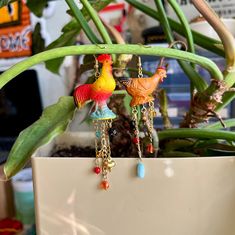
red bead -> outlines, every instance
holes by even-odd
[[[109,188],[109,184],[107,180],[103,180],[100,184],[101,189],[107,190]]]
[[[100,174],[101,170],[101,168],[97,166],[93,168],[93,172],[96,174]]]
[[[133,143],[138,144],[139,142],[139,138],[135,137],[132,139]]]
[[[146,149],[148,153],[153,153],[154,152],[154,148],[152,144],[148,144],[147,147],[147,149]]]

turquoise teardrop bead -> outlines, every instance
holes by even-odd
[[[141,162],[140,161],[137,165],[137,176],[142,179],[144,178],[145,174],[145,167],[143,163]]]
[[[100,138],[101,134],[101,132],[100,131],[96,131],[96,137],[99,138]]]

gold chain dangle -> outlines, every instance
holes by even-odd
[[[109,138],[109,129],[112,124],[112,120],[116,118],[116,114],[112,112],[107,105],[107,101],[110,97],[115,89],[116,85],[115,79],[112,74],[112,64],[113,64],[111,55],[107,54],[103,54],[96,57],[94,56],[95,59],[94,70],[96,80],[90,84],[84,84],[79,86],[75,88],[74,95],[74,100],[76,105],[81,108],[85,105],[87,101],[92,100],[94,103],[94,109],[90,115],[90,117],[93,121],[95,132],[95,144],[96,152],[95,165],[93,168],[94,173],[98,174],[102,173],[102,180],[99,186],[106,191],[109,187],[109,183],[107,180],[107,175],[115,164],[111,157],[111,154]],[[99,72],[99,63],[103,65]]]
[[[108,176],[107,176],[109,172],[111,172],[113,167],[116,165],[116,162],[112,159],[111,154],[111,150],[109,136],[110,131],[112,127],[112,121],[111,119],[109,120],[94,120],[93,122],[95,129],[95,139],[96,155],[95,166],[93,169],[94,173],[98,174],[102,173],[102,180],[100,184],[100,188],[106,190],[109,188]]]
[[[144,178],[145,174],[145,168],[142,159],[142,155],[140,147],[140,140],[138,122],[138,112],[137,107],[142,106],[141,110],[142,120],[147,129],[147,134],[149,138],[149,143],[147,146],[147,151],[152,154],[154,150],[153,145],[153,120],[156,114],[155,112],[153,99],[153,93],[166,76],[166,69],[163,65],[163,59],[152,76],[148,78],[143,77],[143,72],[142,67],[141,58],[142,57],[138,56],[137,68],[138,72],[138,78],[129,78],[127,82],[122,82],[126,89],[128,93],[132,98],[130,105],[132,109],[132,118],[134,130],[134,135],[133,142],[136,144],[138,152],[139,161],[137,165],[137,176],[140,178]]]
[[[143,78],[142,65],[141,58],[142,57],[138,56],[137,69],[138,67],[138,78]]]
[[[137,170],[137,176],[142,179],[145,175],[145,169],[144,165],[142,161],[142,154],[140,144],[140,135],[138,121],[138,111],[136,106],[132,107],[132,118],[134,130],[134,136],[132,142],[136,145],[137,149],[139,162],[138,162],[136,170]]]
[[[100,132],[99,123],[96,119],[95,121],[94,119],[93,124],[95,131],[95,153],[96,151],[95,167],[93,169],[94,173],[97,174],[97,175],[101,173],[101,166],[102,164],[101,159],[102,161],[101,151],[99,146],[101,134]]]
[[[144,108],[144,111],[142,111],[143,115],[142,116],[142,120],[147,129],[147,135],[149,139],[149,142],[146,147],[146,151],[151,154],[155,153],[154,152],[153,139],[153,128],[154,128],[153,124],[153,120],[156,115],[156,112],[154,106],[154,102],[152,101],[151,100],[148,104],[148,108]]]

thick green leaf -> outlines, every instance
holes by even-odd
[[[183,151],[184,148],[184,152],[186,148],[189,149],[187,148],[192,148],[194,142],[192,140],[188,139],[174,139],[170,141],[169,141],[164,144],[164,148],[167,152],[174,151]]]
[[[163,130],[158,133],[159,138],[160,142],[161,140],[170,139],[191,138],[198,139],[218,139],[230,141],[235,141],[235,132],[218,130],[205,129],[205,128],[202,129],[198,128],[180,128],[178,129],[171,129]]]
[[[64,58],[60,58],[56,59],[50,60],[46,62],[46,68],[52,72],[59,75],[59,71],[60,67],[64,60]]]
[[[45,50],[45,41],[42,37],[41,32],[41,27],[40,23],[37,23],[34,29],[32,37],[33,45],[33,54],[36,54]]]
[[[67,127],[73,116],[75,107],[72,97],[61,97],[57,103],[45,109],[40,119],[20,133],[13,147],[12,148],[7,161],[4,166],[4,170],[6,178],[8,179],[17,173],[26,163],[36,149],[40,146],[48,142],[57,135],[65,131]]]
[[[204,145],[202,144],[193,150],[196,151],[198,154],[199,152],[201,156],[234,156],[235,154],[235,147],[224,143],[208,143],[208,145],[206,145],[206,142]]]
[[[77,27],[79,27],[77,26],[82,27],[78,25],[80,25],[78,21],[77,23],[77,20],[73,18],[73,19],[66,24],[64,26],[61,31],[61,32],[66,33],[68,32],[75,31],[77,32],[78,31]]]
[[[41,17],[44,9],[47,6],[48,0],[28,0],[27,3],[28,8],[29,6],[30,11],[34,13],[36,16]]]
[[[51,44],[50,47],[47,48],[47,50],[54,48],[71,45],[75,43],[76,39],[76,34],[74,34],[74,31],[70,31],[70,32],[64,34],[58,39]],[[59,69],[64,60],[63,56],[62,58],[58,58],[56,59],[50,60],[46,62],[45,63],[47,69],[56,74],[59,74]]]

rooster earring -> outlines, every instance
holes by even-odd
[[[128,93],[132,98],[130,105],[132,108],[132,118],[134,126],[134,136],[133,141],[136,145],[138,150],[139,162],[137,165],[137,176],[140,178],[144,178],[145,173],[145,169],[144,165],[142,161],[142,155],[140,147],[139,133],[138,122],[138,111],[137,106],[141,106],[142,121],[147,129],[147,134],[149,138],[150,142],[147,146],[147,152],[153,153],[154,147],[153,149],[152,141],[153,119],[156,114],[154,108],[154,104],[152,94],[159,84],[166,76],[166,72],[165,68],[161,66],[162,62],[158,67],[156,71],[151,78],[143,78],[141,59],[139,56],[137,65],[138,69],[138,78],[131,78],[126,81],[121,82],[125,86]]]
[[[117,116],[107,107],[107,101],[116,87],[116,83],[113,77],[112,72],[112,60],[111,56],[107,54],[97,56],[97,60],[95,57],[95,75],[96,79],[94,83],[90,84],[85,84],[77,87],[74,92],[74,98],[76,105],[80,108],[84,105],[86,101],[90,100],[94,101],[95,106],[95,110],[91,113],[90,117],[93,121],[94,126],[95,130],[95,139],[96,155],[95,166],[93,169],[94,173],[98,174],[102,173],[102,180],[100,184],[101,188],[106,190],[110,187],[107,179],[107,175],[116,164],[113,159],[112,161],[109,139],[109,133],[112,126],[112,120]],[[98,61],[102,64],[101,72],[99,74],[99,68]]]

